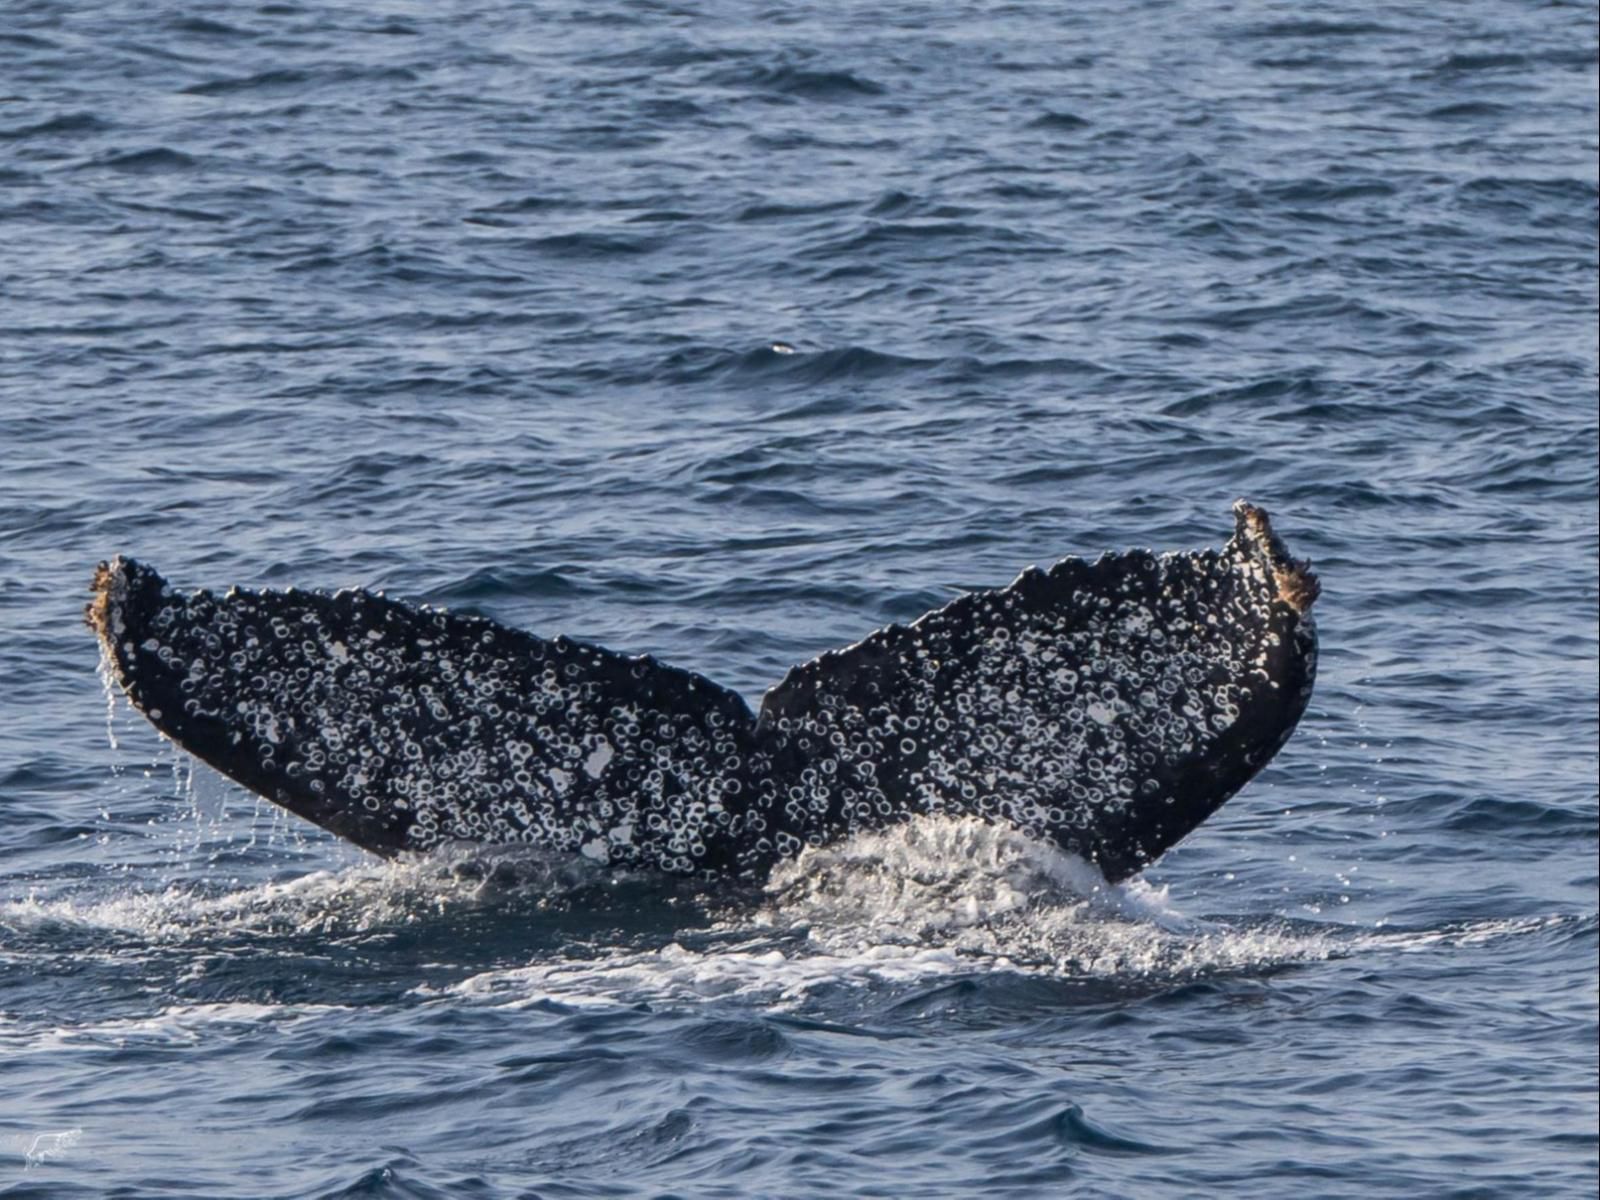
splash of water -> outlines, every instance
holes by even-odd
[[[1322,959],[1339,951],[1334,938],[1279,928],[1231,929],[1188,918],[1171,907],[1166,891],[1136,880],[1111,886],[1092,865],[1010,829],[971,818],[930,817],[804,853],[775,872],[758,909],[725,912],[706,939],[682,938],[658,949],[607,952],[588,960],[538,962],[514,969],[482,972],[448,989],[456,995],[515,1006],[544,1002],[586,1004],[658,999],[735,999],[792,1008],[820,991],[844,987],[897,986],[937,979],[1005,972],[1057,980],[1172,982],[1201,975]]]
[[[451,846],[429,855],[384,862],[365,862],[335,870],[321,870],[289,880],[223,890],[196,883],[170,883],[159,890],[46,898],[34,892],[19,900],[0,904],[0,929],[41,932],[69,929],[115,931],[154,944],[202,943],[229,936],[351,936],[394,927],[422,924],[454,909],[504,904],[508,896],[534,898],[547,909],[565,905],[596,882],[596,869],[572,857],[527,850],[485,851],[479,847]]]

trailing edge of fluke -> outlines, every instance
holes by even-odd
[[[926,814],[970,815],[1008,824],[1095,862],[1113,883],[1142,869],[1211,815],[1280,749],[1306,708],[1315,675],[1314,574],[1287,554],[1263,510],[1239,501],[1234,534],[1221,550],[1160,554],[1139,550],[1027,569],[1006,587],[966,594],[906,625],[891,625],[791,670],[753,714],[741,696],[689,671],[560,637],[545,639],[480,617],[409,605],[361,590],[177,592],[150,567],[124,557],[99,565],[86,615],[124,692],[162,734],[251,791],[385,857],[455,841],[534,844],[603,862],[705,877],[757,878],[798,850]]]

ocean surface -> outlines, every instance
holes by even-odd
[[[5,0],[0,35],[0,1197],[742,1197],[1595,1196],[1597,1159],[1597,12],[1587,4],[989,3],[491,2],[255,3]],[[923,824],[814,853],[760,891],[716,890],[463,852],[385,866],[190,763],[107,688],[81,610],[97,560],[136,554],[185,587],[358,585],[667,659],[758,696],[792,664],[1061,555],[1221,545],[1238,496],[1260,503],[1322,577],[1320,684],[1297,735],[1254,783],[1138,880],[1098,892],[1086,865],[988,826]]]

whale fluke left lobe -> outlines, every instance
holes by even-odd
[[[563,638],[547,640],[481,618],[406,605],[364,591],[177,593],[150,567],[122,557],[97,570],[88,614],[130,699],[166,737],[265,797],[367,849],[387,856],[448,841],[523,842],[582,852],[594,859],[683,870],[728,870],[725,835],[741,809],[740,797],[721,786],[727,760],[747,752],[754,719],[740,696],[689,672]]]

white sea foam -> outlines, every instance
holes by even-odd
[[[1157,984],[1380,950],[1414,951],[1542,929],[1545,918],[1487,922],[1435,931],[1320,929],[1279,923],[1241,927],[1198,920],[1177,910],[1166,891],[1137,879],[1112,886],[1092,865],[1011,829],[970,818],[931,817],[806,852],[774,872],[759,906],[727,910],[707,929],[655,947],[606,948],[477,973],[452,985],[416,989],[430,999],[524,1006],[550,1000],[570,1005],[731,999],[788,1008],[825,989],[900,985],[997,971],[1047,979]],[[29,897],[0,905],[0,928],[113,930],[153,944],[197,944],[222,934],[344,936],[436,920],[457,906],[498,905],[507,893],[561,907],[593,897],[616,877],[572,856],[456,847],[421,858],[358,866],[217,893],[186,885],[110,896]],[[199,1006],[150,1017],[184,1037],[198,1016],[227,1014],[228,1006]]]
[[[19,900],[0,903],[0,928],[35,929],[53,926],[128,933],[152,943],[190,942],[229,933],[350,935],[390,926],[425,922],[452,908],[490,903],[511,881],[519,893],[537,893],[554,899],[593,882],[594,875],[570,857],[517,848],[505,853],[453,846],[427,856],[320,871],[286,881],[265,883],[221,892],[191,884],[172,884],[158,890],[46,897],[32,893]]]
[[[1570,925],[1576,918],[1570,914],[1555,914],[1505,918],[1489,918],[1460,923],[1438,930],[1387,930],[1382,928],[1360,934],[1351,940],[1350,950],[1396,950],[1406,954],[1440,948],[1479,946],[1506,937],[1512,937]]]
[[[1101,915],[1125,917],[1179,930],[1194,924],[1171,907],[1166,892],[1138,880],[1112,886],[1094,865],[1007,827],[972,818],[929,817],[881,832],[860,835],[827,847],[809,849],[774,871],[767,890],[772,902],[767,912],[773,922],[807,921],[818,926],[863,926],[889,940],[921,940],[957,929],[988,925],[1053,905],[1065,904]]]
[[[950,947],[868,946],[852,953],[832,954],[803,949],[782,949],[756,942],[699,951],[676,943],[648,952],[615,952],[590,961],[563,960],[477,974],[443,991],[443,995],[489,1001],[508,1007],[522,1007],[551,1001],[570,1006],[603,1005],[651,1000],[744,1000],[780,1008],[793,1007],[819,988],[874,983],[906,983],[969,972],[979,967]]]
[[[1284,962],[1320,960],[1338,952],[1334,938],[1272,930],[1234,930],[1190,919],[1173,908],[1165,891],[1139,881],[1110,886],[1094,866],[1011,830],[974,819],[929,818],[810,851],[775,872],[760,910],[728,915],[713,932],[714,944],[608,952],[589,960],[564,960],[480,973],[446,990],[456,996],[514,1006],[553,1001],[565,1004],[734,998],[789,1008],[821,989],[899,984],[1000,971],[1057,979],[1173,979]]]
[[[168,1005],[156,1013],[32,1031],[16,1049],[39,1052],[109,1045],[119,1047],[133,1046],[190,1045],[271,1026],[281,1028],[314,1020],[330,1013],[348,1011],[344,1006],[325,1004],[286,1004],[234,1002]]]

